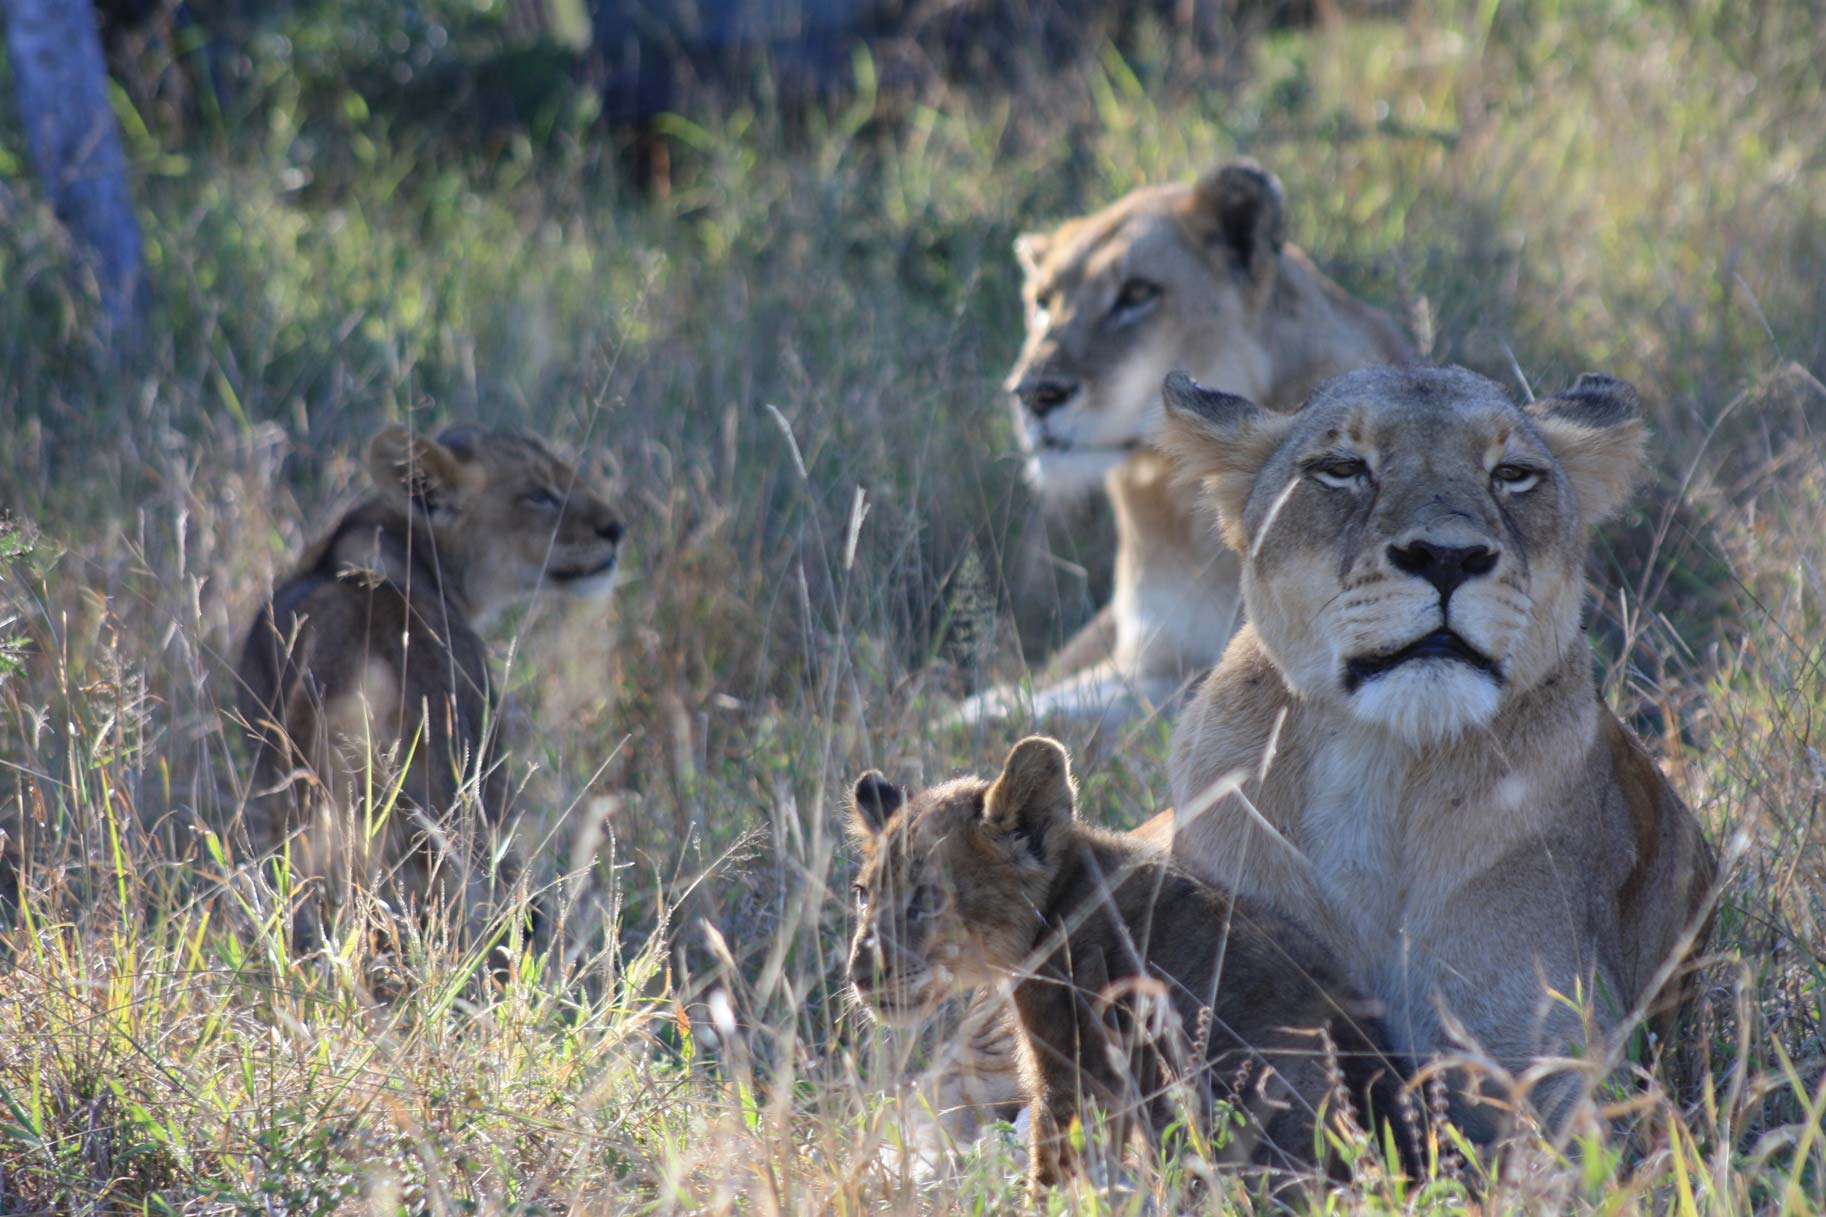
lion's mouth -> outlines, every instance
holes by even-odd
[[[1139,439],[1132,439],[1112,444],[1080,444],[1048,434],[1042,434],[1038,440],[1039,451],[1055,453],[1126,454],[1139,450],[1145,443]]]
[[[1346,693],[1354,693],[1364,684],[1388,673],[1409,662],[1424,659],[1441,659],[1464,664],[1487,675],[1498,685],[1503,684],[1503,675],[1496,661],[1474,648],[1453,630],[1443,628],[1427,634],[1396,650],[1376,656],[1351,658],[1346,662],[1344,680]]]
[[[572,583],[597,578],[613,572],[617,563],[617,556],[612,554],[603,561],[591,566],[553,568],[548,571],[548,578],[557,583]]]
[[[865,989],[857,985],[857,993],[865,1005],[882,1021],[892,1023],[917,1019],[929,1010],[930,1004],[923,992],[915,992],[896,982],[886,987]]]

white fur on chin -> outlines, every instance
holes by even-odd
[[[1029,455],[1026,469],[1028,480],[1043,497],[1050,501],[1065,502],[1084,497],[1101,490],[1108,473],[1121,465],[1132,454],[1122,449],[1113,447],[1105,449],[1047,450]]]
[[[1492,721],[1501,705],[1501,689],[1491,676],[1454,660],[1439,658],[1414,659],[1369,681],[1349,699],[1349,706],[1356,719],[1377,725],[1415,746],[1443,741]]]
[[[602,600],[610,597],[614,589],[618,567],[614,567],[602,573],[564,582],[558,585],[565,595],[574,598],[588,600]]]

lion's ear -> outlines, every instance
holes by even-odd
[[[1284,191],[1276,176],[1252,160],[1238,160],[1219,165],[1197,180],[1183,216],[1187,228],[1208,247],[1224,249],[1237,271],[1255,282],[1265,281],[1276,264],[1286,241],[1286,207]]]
[[[400,507],[435,520],[454,512],[474,476],[457,454],[439,443],[411,432],[399,425],[390,425],[375,435],[367,446],[366,463],[370,477],[379,492]]]
[[[1165,424],[1159,440],[1181,479],[1197,483],[1215,510],[1225,543],[1242,553],[1247,551],[1247,539],[1243,517],[1254,481],[1279,443],[1288,423],[1285,417],[1271,414],[1246,398],[1206,388],[1182,372],[1172,372],[1162,384]]]
[[[1070,823],[1075,813],[1075,792],[1068,753],[1058,740],[1034,735],[1015,744],[1005,761],[1004,769],[985,797],[983,819],[988,828],[998,835],[1019,840],[1037,861],[1048,862],[1058,829]]]
[[[466,463],[478,459],[479,450],[487,438],[487,433],[480,427],[470,424],[459,424],[445,428],[437,437],[438,446],[447,451],[459,460]]]
[[[850,806],[850,828],[855,835],[865,840],[878,834],[893,815],[905,802],[904,790],[892,783],[880,771],[870,770],[859,777],[853,788]]]
[[[1029,232],[1018,235],[1013,243],[1013,251],[1025,275],[1030,278],[1036,275],[1047,253],[1051,239],[1047,233]]]
[[[1563,393],[1531,403],[1526,409],[1573,487],[1582,520],[1588,527],[1603,523],[1625,504],[1643,470],[1645,435],[1637,392],[1628,382],[1607,376],[1585,373]]]

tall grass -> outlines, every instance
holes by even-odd
[[[88,306],[16,157],[0,156],[0,655],[0,1211],[995,1212],[1020,1200],[1006,1137],[964,1148],[954,1174],[926,1180],[892,1151],[909,1130],[894,1081],[937,1046],[875,1031],[840,1000],[847,858],[832,812],[850,777],[871,765],[914,783],[994,762],[1024,724],[968,735],[930,726],[945,700],[1040,655],[1092,612],[1107,583],[1106,521],[1040,517],[1022,488],[997,384],[1019,342],[1011,237],[1022,229],[1244,151],[1285,179],[1297,238],[1352,290],[1432,323],[1437,354],[1543,390],[1598,368],[1635,379],[1654,409],[1658,477],[1638,515],[1608,538],[1602,637],[1612,697],[1640,723],[1731,862],[1701,996],[1670,1067],[1617,1099],[1616,1123],[1558,1150],[1543,1146],[1491,1198],[1490,1211],[1799,1213],[1826,1207],[1826,833],[1817,723],[1825,712],[1820,368],[1826,364],[1826,105],[1808,4],[1417,1],[1399,21],[1348,20],[1266,36],[1208,73],[1145,29],[1129,52],[1021,75],[1020,93],[938,82],[809,115],[782,115],[761,92],[702,98],[665,123],[673,177],[663,198],[629,186],[575,97],[530,129],[486,130],[366,91],[358,59],[394,37],[299,8],[253,39],[229,112],[193,128],[129,121],[157,299],[149,350],[123,368],[87,349]],[[244,849],[245,748],[231,723],[233,652],[261,594],[359,483],[359,442],[404,415],[536,427],[584,454],[631,522],[628,577],[611,614],[539,603],[497,633],[520,827],[563,922],[551,945],[508,939],[505,977],[435,925],[407,934],[386,999],[360,948],[301,954],[284,911],[306,880]],[[1126,825],[1158,809],[1166,726],[1154,722],[1081,749],[1086,815]],[[1054,1197],[1055,1210],[1167,1212],[1191,1184],[1175,1161],[1112,1193]],[[1369,1172],[1327,1203],[1342,1212],[1446,1208],[1464,1191],[1450,1173],[1406,1192]],[[1200,1203],[1249,1206],[1239,1184]]]

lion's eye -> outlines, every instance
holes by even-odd
[[[542,510],[556,510],[561,506],[562,498],[553,490],[546,487],[537,487],[522,494],[522,502],[531,507]]]
[[[1511,494],[1518,494],[1528,491],[1538,484],[1541,476],[1538,470],[1517,464],[1506,463],[1498,465],[1491,473],[1493,487]]]
[[[1367,463],[1358,458],[1332,458],[1313,462],[1306,467],[1309,475],[1325,486],[1342,489],[1354,489],[1368,481],[1369,469]]]
[[[852,885],[851,892],[854,904],[859,911],[865,911],[869,903],[869,895],[866,887],[859,883]]]
[[[1111,309],[1111,316],[1122,321],[1138,319],[1158,300],[1162,293],[1162,287],[1147,280],[1137,278],[1128,280],[1123,284]]]

